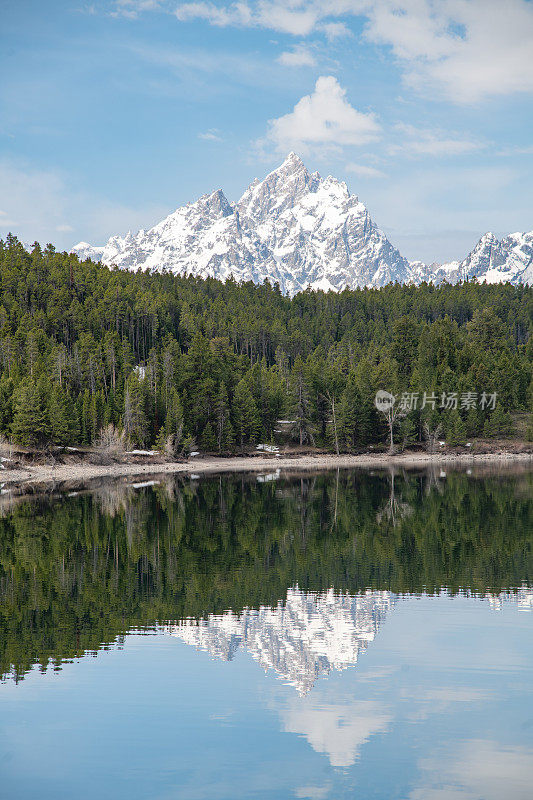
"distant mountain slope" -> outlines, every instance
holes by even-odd
[[[283,292],[291,294],[307,288],[341,290],[345,287],[382,286],[390,282],[455,281],[473,278],[490,281],[532,282],[533,276],[533,233],[513,234],[500,241],[492,234],[486,234],[463,262],[429,266],[420,262],[408,262],[374,223],[363,203],[348,191],[346,184],[330,176],[323,178],[316,172],[311,174],[297,155],[291,152],[283,163],[263,180],[255,179],[237,203],[230,203],[220,189],[178,209],[151,229],[110,238],[104,247],[94,247],[82,241],[72,249],[81,259],[90,258],[131,270],[170,271],[174,273],[226,279],[279,282]]]
[[[414,282],[426,280],[438,283],[444,280],[454,283],[463,280],[470,280],[474,278],[491,283],[495,283],[508,281],[512,283],[533,283],[533,232],[526,233],[513,233],[500,240],[491,232],[485,234],[462,262],[455,261],[444,264],[425,265],[420,262],[411,262]]]

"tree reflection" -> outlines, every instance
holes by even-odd
[[[467,591],[484,594],[532,584],[533,500],[531,473],[506,477],[495,475],[477,479],[457,471],[440,480],[433,472],[372,474],[365,472],[341,471],[330,474],[301,475],[261,483],[253,476],[220,476],[196,481],[181,477],[139,490],[122,484],[102,486],[93,492],[13,498],[4,505],[0,527],[0,673],[21,677],[34,664],[47,665],[97,649],[134,627],[241,610],[246,607],[275,606],[296,584],[304,591],[323,592],[331,588],[354,596],[367,589],[401,592]]]

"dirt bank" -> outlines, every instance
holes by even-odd
[[[500,451],[489,453],[405,453],[394,455],[383,454],[345,455],[340,456],[325,454],[234,457],[230,458],[204,458],[192,459],[184,463],[123,463],[101,466],[81,461],[70,464],[42,465],[34,464],[15,469],[4,469],[2,476],[4,485],[21,484],[41,484],[90,481],[97,478],[129,476],[142,476],[187,473],[195,474],[229,472],[272,472],[278,470],[319,470],[341,468],[386,468],[394,465],[407,468],[433,464],[466,466],[483,464],[496,466],[517,463],[533,464],[533,450],[525,452]]]

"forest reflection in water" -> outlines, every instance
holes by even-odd
[[[32,666],[60,668],[62,662],[119,642],[129,630],[151,629],[168,632],[221,658],[231,658],[237,647],[245,647],[263,667],[273,667],[278,676],[305,694],[317,678],[354,664],[376,634],[382,620],[403,594],[460,593],[490,598],[493,606],[510,599],[525,608],[531,603],[533,524],[533,473],[526,471],[478,476],[432,469],[414,473],[347,471],[303,475],[217,476],[196,480],[186,476],[145,484],[104,483],[90,492],[19,497],[3,494],[0,524],[0,674],[20,680]]]

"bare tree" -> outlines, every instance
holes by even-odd
[[[429,420],[425,420],[423,424],[423,431],[427,444],[427,448],[430,454],[435,452],[435,444],[436,442],[442,434],[442,424],[438,423],[432,428]]]
[[[324,396],[328,403],[330,408],[331,414],[331,420],[332,428],[334,439],[335,450],[337,457],[339,454],[339,449],[338,428],[337,423],[336,402],[336,398],[334,394],[327,390]]]
[[[93,450],[93,457],[99,464],[109,464],[120,459],[123,455],[125,451],[125,432],[118,430],[114,425],[110,424],[101,430],[95,443]]]
[[[388,393],[384,393],[381,402],[379,402],[379,393],[376,397],[376,406],[378,410],[385,417],[388,428],[389,448],[389,454],[395,453],[394,435],[394,429],[396,424],[407,415],[408,409],[401,405],[395,402],[396,398],[392,395]]]

